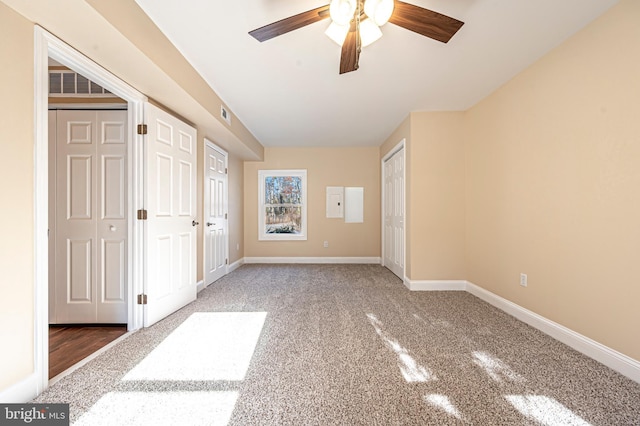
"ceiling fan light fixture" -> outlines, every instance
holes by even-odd
[[[350,22],[353,17],[355,10],[357,6],[357,0],[332,0],[329,9],[331,18],[336,24],[341,25],[346,25]]]
[[[330,5],[326,4],[272,23],[249,32],[250,36],[261,42],[298,29],[327,18],[331,15],[332,21],[331,27],[324,32],[337,43],[341,45],[339,74],[343,74],[358,70],[361,48],[377,40],[381,35],[380,27],[393,17],[393,24],[421,35],[446,44],[458,31],[464,24],[464,22],[431,10],[402,1],[398,1],[398,8],[395,8],[395,0],[330,0]]]
[[[362,46],[363,48],[371,44],[377,40],[382,37],[382,33],[378,26],[370,19],[365,19],[360,22],[360,27],[359,27]]]
[[[343,46],[347,34],[350,28],[350,24],[344,25],[338,25],[335,21],[330,24],[325,33],[328,37],[340,46]]]
[[[368,17],[374,21],[376,25],[381,26],[388,22],[393,12],[394,8],[394,0],[366,0],[364,6],[365,13]]]

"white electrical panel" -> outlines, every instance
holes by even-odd
[[[326,218],[344,218],[344,187],[326,187]]]
[[[362,223],[364,218],[364,187],[345,187],[345,223]]]

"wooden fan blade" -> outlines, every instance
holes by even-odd
[[[340,74],[342,74],[357,70],[359,67],[359,61],[360,49],[358,48],[361,44],[360,36],[360,32],[356,30],[355,20],[352,21],[350,29],[342,46],[340,65]]]
[[[396,0],[394,10],[389,22],[428,37],[442,42],[447,43],[451,38],[462,26],[464,22],[458,20],[436,12],[397,0]]]
[[[329,5],[325,5],[281,20],[267,25],[249,32],[249,34],[259,41],[262,42],[286,33],[327,18],[329,17]]]

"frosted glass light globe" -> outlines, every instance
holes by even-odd
[[[385,24],[390,18],[393,12],[394,8],[394,0],[366,0],[364,6],[364,10],[366,15],[375,22],[376,25],[381,26]]]
[[[331,18],[336,24],[341,25],[345,25],[349,23],[353,17],[355,10],[357,6],[357,0],[332,0],[330,4],[330,14]]]

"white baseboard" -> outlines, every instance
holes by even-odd
[[[505,299],[470,282],[466,282],[466,291],[535,328],[591,358],[605,365],[636,382],[640,384],[640,362],[563,326]]]
[[[197,293],[198,293],[204,289],[205,287],[203,280],[201,280],[197,282]]]
[[[404,283],[407,288],[412,291],[465,291],[467,282],[463,280],[411,280],[405,276]]]
[[[249,264],[261,263],[270,264],[380,264],[381,258],[379,257],[244,257],[244,263]]]
[[[25,403],[31,400],[45,389],[38,390],[40,379],[34,372],[27,377],[19,382],[1,391],[0,392],[0,403]]]
[[[244,264],[245,262],[244,258],[242,258],[232,263],[228,268],[228,273],[230,273],[234,271]]]

